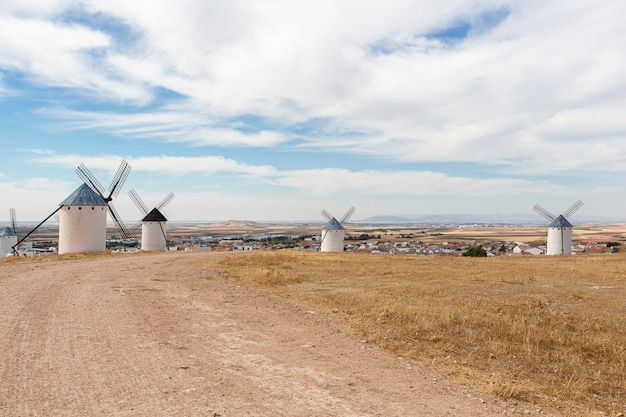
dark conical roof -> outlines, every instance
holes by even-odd
[[[63,206],[79,205],[82,206],[105,206],[107,205],[106,201],[89,187],[87,184],[84,183],[79,187],[63,201],[58,205]]]
[[[144,222],[166,222],[167,220],[163,215],[158,209],[155,208],[147,214],[142,220]]]
[[[5,227],[5,228],[0,234],[0,236],[17,236],[13,229],[9,227]]]
[[[573,226],[563,215],[559,215],[552,223],[550,223],[548,227],[573,227]]]
[[[329,221],[323,228],[325,230],[345,230],[345,229],[336,219],[336,218],[332,217]]]

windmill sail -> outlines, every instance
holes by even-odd
[[[130,189],[132,190],[129,190],[128,194],[135,205],[144,216],[148,214],[148,209],[147,207],[143,201],[134,189]]]
[[[355,210],[354,206],[353,206],[349,208],[339,222],[343,225],[344,223],[348,221],[348,220],[352,215],[355,211]]]
[[[330,221],[333,217],[327,210],[323,209],[321,212],[322,216],[328,221]]]
[[[15,208],[10,208],[9,213],[10,211],[10,215],[11,227],[14,233],[17,233],[17,229],[16,214]]]
[[[537,204],[533,205],[533,210],[544,217],[545,218],[550,221],[553,221],[557,218],[553,214],[546,210],[542,207]]]
[[[18,255],[17,250],[16,248],[23,242],[42,225],[49,219],[57,213],[62,207],[60,206],[42,221],[32,229],[20,240],[12,247],[14,255]]]
[[[117,230],[123,238],[130,238],[131,234],[122,220],[119,214],[112,203],[112,199],[118,195],[126,180],[132,168],[124,159],[122,161],[108,189],[108,195],[105,196],[105,189],[98,180],[82,162],[76,170],[77,175],[95,192],[107,203],[109,213]]]
[[[563,217],[567,219],[571,216],[583,206],[585,204],[580,200],[578,200],[563,213]]]
[[[160,210],[166,206],[175,196],[173,192],[170,192],[156,207],[156,209]]]

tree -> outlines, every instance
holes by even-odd
[[[479,245],[480,246],[471,246],[466,250],[462,253],[462,256],[477,257],[486,257],[487,255],[487,251],[483,247]]]

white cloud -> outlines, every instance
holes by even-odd
[[[9,94],[4,84],[3,75],[4,74],[0,73],[0,99],[4,98],[2,97]]]
[[[617,0],[552,2],[499,0],[387,1],[274,1],[255,3],[239,0],[216,4],[196,0],[160,1],[11,1],[0,4],[0,70],[15,71],[29,82],[72,90],[98,100],[97,108],[92,101],[69,101],[42,109],[40,114],[59,122],[65,129],[95,130],[118,137],[202,147],[303,147],[335,153],[367,155],[370,161],[428,162],[428,169],[405,170],[361,169],[291,170],[215,156],[181,158],[169,155],[131,158],[136,170],[150,171],[156,167],[176,175],[221,173],[248,177],[277,187],[322,195],[370,193],[374,195],[508,195],[514,192],[563,194],[588,177],[626,171],[626,119],[626,57],[623,52],[626,39],[621,17],[626,15],[626,4]],[[120,157],[49,156],[40,160],[73,167],[84,161],[90,168],[116,171]],[[428,35],[463,22],[482,22],[467,38],[449,42]],[[484,173],[456,174],[436,167],[440,162],[492,167],[493,179],[483,179]],[[484,14],[504,10],[509,14],[496,26],[485,25]],[[600,181],[591,188],[605,191],[610,184]],[[252,115],[251,126],[242,121]]]
[[[447,195],[463,196],[498,195],[511,195],[545,193],[554,193],[561,194],[572,191],[565,187],[544,182],[505,178],[492,178],[488,179],[456,176],[452,176],[442,173],[426,171],[378,171],[374,170],[354,171],[343,169],[315,169],[311,170],[284,171],[275,176],[274,182],[279,185],[292,187],[302,191],[324,196],[348,194],[358,195],[397,196],[412,196]]]
[[[52,180],[48,178],[41,178],[35,177],[33,178],[26,178],[22,180],[16,185],[22,188],[28,190],[43,191],[63,192],[67,190],[71,187],[76,185],[74,183],[67,182],[56,180]]]
[[[134,171],[149,172],[156,172],[168,175],[174,175],[178,176],[196,174],[211,175],[217,173],[224,172],[239,175],[252,175],[262,177],[273,176],[276,169],[268,165],[251,165],[239,162],[235,160],[219,156],[184,157],[168,156],[151,156],[149,157],[134,157],[126,159]],[[33,161],[39,164],[52,165],[74,169],[82,163],[89,169],[115,172],[124,158],[116,155],[106,155],[96,156],[73,154],[62,155],[38,150],[34,152],[39,156],[34,157]]]
[[[208,155],[195,157],[141,156],[126,159],[134,167],[126,188],[137,188],[146,203],[153,204],[161,200],[168,191],[174,191],[177,199],[168,208],[168,218],[175,220],[239,218],[289,220],[317,219],[319,210],[324,207],[338,212],[352,205],[358,206],[360,218],[378,214],[410,214],[478,212],[529,212],[533,203],[538,202],[547,207],[560,207],[564,200],[580,198],[590,203],[589,208],[598,207],[606,212],[607,208],[601,205],[602,201],[619,202],[618,195],[623,195],[623,187],[614,184],[611,188],[594,186],[579,188],[566,187],[546,180],[534,181],[515,178],[495,177],[487,179],[422,170],[363,170],[342,168],[282,170],[270,165],[255,165],[220,156]],[[82,162],[100,179],[105,180],[112,177],[122,158],[117,155],[92,156],[75,154],[63,155],[36,149],[30,161],[38,165],[58,167],[51,171],[57,174],[67,171],[69,181],[53,178],[28,178],[18,182],[0,181],[0,188],[7,201],[24,213],[23,218],[34,219],[43,218],[77,186],[77,179],[72,179],[74,168]],[[121,196],[114,201],[123,218],[131,221],[137,217],[137,211],[127,197]],[[243,193],[225,185],[234,179],[244,179],[247,184],[247,191]]]
[[[80,0],[3,0],[0,4],[0,13],[13,13],[21,15],[25,14],[42,17],[52,17],[65,10],[80,3]]]
[[[261,147],[274,146],[289,140],[283,133],[266,130],[251,132],[246,132],[237,129],[240,123],[234,122],[224,122],[194,106],[176,106],[153,113],[146,112],[122,114],[116,113],[81,112],[62,109],[50,109],[40,110],[40,113],[65,121],[64,124],[67,129],[85,130],[92,129],[108,131],[112,135],[130,138],[151,139],[166,142],[174,142],[187,143],[193,146],[254,146]],[[223,126],[229,124],[233,127]]]
[[[379,170],[352,170],[340,168],[289,170],[281,170],[269,165],[253,165],[220,156],[208,155],[195,157],[155,156],[151,157],[135,157],[127,159],[135,172],[158,173],[165,176],[174,175],[180,178],[184,176],[226,174],[237,176],[247,176],[253,181],[297,190],[302,193],[329,196],[346,194],[361,195],[498,195],[546,193],[553,194],[561,194],[572,191],[568,188],[544,181],[534,181],[511,178],[475,178],[468,176],[451,176],[440,172],[412,170],[383,171]],[[115,171],[119,165],[121,157],[113,155],[95,156],[42,154],[33,159],[38,163],[72,168],[84,163],[89,169]]]
[[[57,208],[59,203],[76,187],[75,183],[55,179],[32,177],[23,178],[16,181],[8,181],[5,177],[0,177],[0,193],[2,194],[5,204],[0,214],[0,218],[4,218],[8,212],[8,208],[15,208],[19,225],[25,221],[41,220],[51,213]]]
[[[215,124],[229,117],[251,114],[272,118],[281,127],[323,117],[331,134],[305,138],[308,146],[406,161],[466,161],[516,166],[520,159],[553,171],[573,168],[590,170],[595,162],[586,151],[572,155],[567,164],[559,163],[560,154],[568,153],[569,146],[559,140],[574,131],[580,148],[592,147],[609,125],[615,141],[626,135],[626,120],[605,115],[626,113],[623,47],[626,37],[617,18],[626,7],[617,1],[563,3],[490,1],[404,2],[276,2],[251,5],[245,1],[213,6],[190,0],[184,2],[149,4],[119,1],[83,3],[86,11],[109,15],[141,34],[132,45],[117,44],[108,34],[73,23],[64,25],[33,19],[5,18],[5,31],[43,33],[52,40],[42,54],[39,37],[20,49],[4,41],[4,55],[22,69],[64,85],[73,85],[141,101],[150,100],[148,86],[168,89],[186,97],[155,112],[125,114],[72,111],[47,113],[72,121],[75,128],[97,128],[119,136],[186,142],[194,145],[275,146],[288,141],[282,129],[248,133]],[[501,7],[509,7],[510,15],[494,29],[481,31],[452,47],[424,37],[431,32]],[[371,46],[381,42],[412,46],[372,55]],[[102,48],[101,68],[89,67],[90,57],[80,51]],[[341,136],[343,131],[363,133],[355,136]],[[551,148],[553,157],[544,155]],[[569,125],[566,114],[575,122]],[[53,63],[45,56],[56,57]]]
[[[140,103],[149,101],[151,93],[139,84],[132,84],[121,79],[100,64],[98,54],[106,54],[107,50],[113,46],[109,35],[101,31],[76,23],[66,23],[56,17],[33,12],[35,8],[24,7],[11,14],[0,10],[0,67],[13,71],[19,71],[35,82],[45,86],[71,88],[99,95],[104,94],[107,98],[117,100],[133,100]]]
[[[232,159],[216,156],[188,157],[156,156],[158,157],[144,157],[134,158],[130,161],[134,169],[141,171],[145,171],[152,172],[157,171],[167,173],[180,175],[197,173],[207,175],[224,172],[238,175],[242,174],[263,177],[271,176],[275,174],[276,169],[268,165],[251,165],[239,162]]]

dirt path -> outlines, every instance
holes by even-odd
[[[140,256],[109,257],[34,263],[0,263],[0,415],[5,416],[434,416],[491,416],[509,414],[497,401],[450,384],[432,371],[421,369],[369,345],[342,334],[320,315],[302,310],[230,283],[219,275],[216,265],[221,253],[171,253]]]

